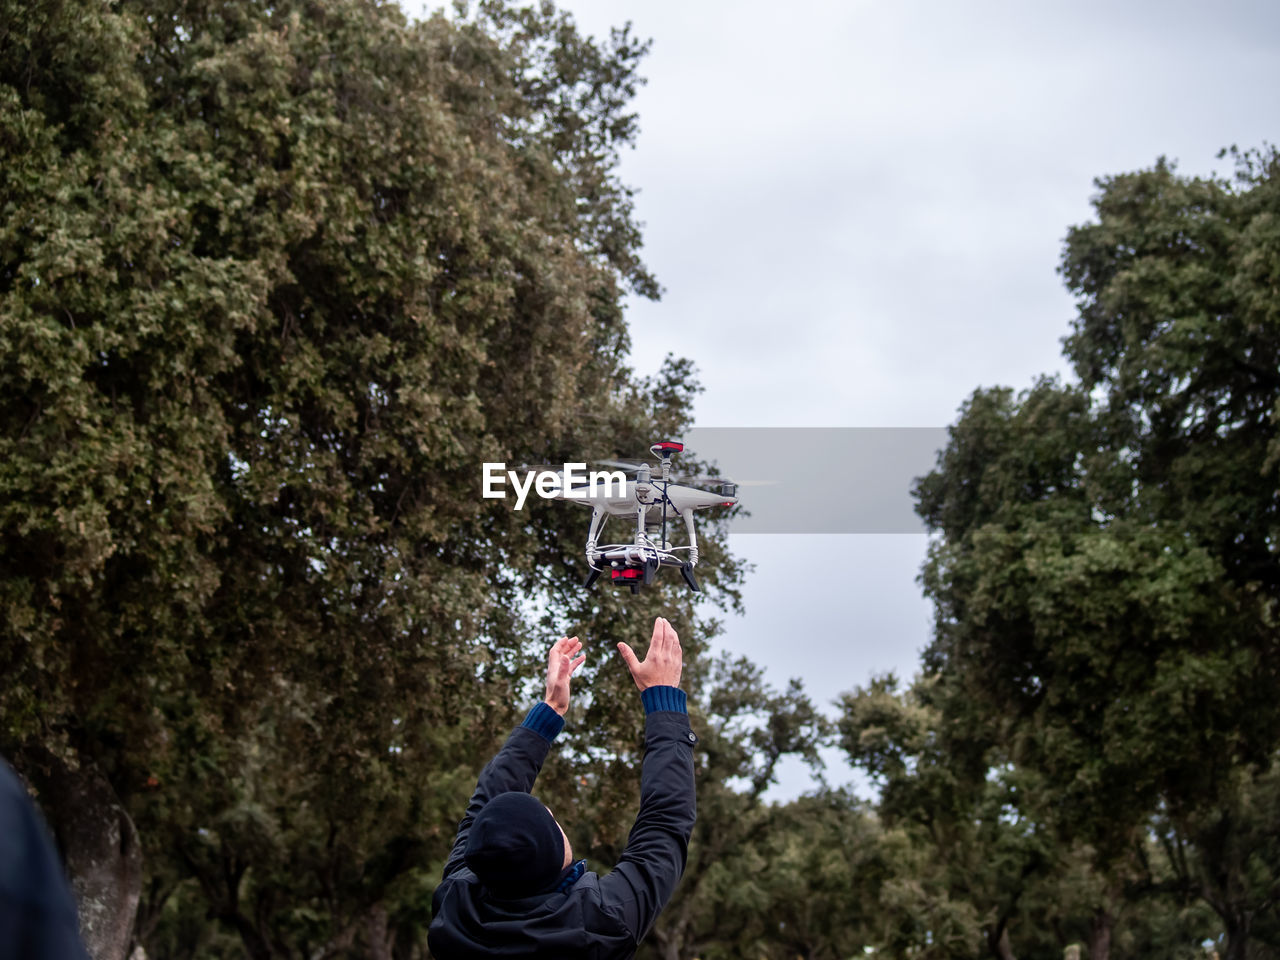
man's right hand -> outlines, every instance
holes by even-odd
[[[678,687],[682,670],[682,652],[677,634],[668,621],[659,617],[655,621],[651,642],[644,661],[639,661],[633,649],[623,641],[616,644],[639,690],[643,692],[647,687],[663,685]]]

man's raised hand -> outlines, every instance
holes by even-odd
[[[617,644],[618,649],[640,691],[644,691],[648,686],[679,686],[682,669],[682,652],[677,634],[668,621],[659,617],[655,621],[651,642],[644,661],[639,661],[633,649],[623,641]]]
[[[585,660],[585,655],[579,655],[583,645],[577,637],[559,639],[549,650],[545,702],[562,717],[568,709],[570,693],[570,676]]]

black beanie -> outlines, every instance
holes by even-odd
[[[464,857],[466,864],[488,889],[499,897],[514,898],[535,894],[552,885],[561,875],[565,853],[564,840],[557,822],[544,805],[529,794],[521,792],[507,792],[494,797],[481,811],[474,820],[467,840]]]

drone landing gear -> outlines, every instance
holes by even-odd
[[[583,586],[587,588],[591,587],[599,578],[602,574],[602,569],[592,567],[584,582]]]
[[[693,592],[701,592],[700,587],[693,573],[693,564],[686,562],[680,566],[682,576]]]
[[[645,562],[643,570],[643,581],[646,586],[651,585],[658,571],[660,564],[657,559],[652,559]]]

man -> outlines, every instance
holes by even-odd
[[[585,660],[577,637],[558,640],[549,653],[545,700],[534,707],[481,774],[435,895],[428,940],[432,955],[443,960],[483,957],[575,958],[630,958],[671,896],[683,872],[695,816],[692,747],[698,741],[689,726],[684,692],[679,689],[683,658],[677,634],[665,619],[657,618],[645,661],[640,661],[627,643],[617,647],[640,692],[646,718],[640,809],[619,864],[604,878],[585,870],[585,860],[574,862],[570,842],[550,811],[528,794],[568,709],[570,676]]]

